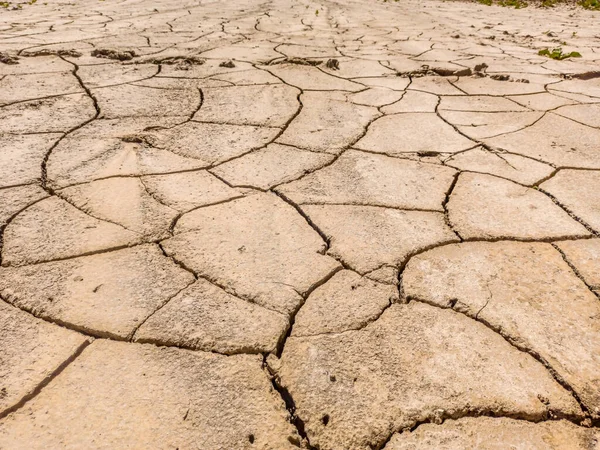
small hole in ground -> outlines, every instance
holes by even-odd
[[[326,425],[328,424],[330,419],[329,415],[325,414],[322,418],[321,420],[324,426],[328,426]]]
[[[254,443],[255,439],[254,435],[252,434],[251,433],[248,437],[249,442],[252,444]]]

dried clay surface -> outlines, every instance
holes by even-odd
[[[475,449],[600,450],[600,40],[597,13],[572,4],[517,9],[479,2],[396,0],[182,0],[81,2],[12,0],[0,3],[0,449],[337,450]]]

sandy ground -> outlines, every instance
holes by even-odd
[[[68,2],[53,0],[0,10],[0,449],[7,449],[503,449],[598,449],[600,444],[600,33],[597,13],[567,7],[517,10],[469,3],[426,1],[120,1]],[[557,61],[537,53],[561,47],[556,55],[581,54]]]

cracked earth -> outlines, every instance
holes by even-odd
[[[0,445],[2,449],[430,449],[600,449],[600,41],[597,13],[567,8],[518,10],[452,2],[328,0],[153,1],[131,0],[69,3],[52,0],[0,10]],[[557,61],[538,55],[539,49],[559,47],[583,56]]]

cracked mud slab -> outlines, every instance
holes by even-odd
[[[92,119],[96,112],[94,105],[90,97],[84,94],[73,94],[53,97],[14,104],[0,109],[0,133],[42,133],[65,132],[76,127],[83,121]]]
[[[207,163],[176,154],[166,149],[155,147],[143,139],[144,130],[174,126],[184,121],[184,116],[174,118],[144,118],[113,120],[95,120],[71,133],[59,142],[49,155],[46,166],[48,184],[55,188],[65,187],[74,184],[89,182],[99,179],[117,176],[157,174],[201,168]]]
[[[181,292],[147,320],[136,332],[135,340],[139,342],[149,342],[161,345],[169,345],[200,350],[213,351],[226,354],[272,352],[288,328],[287,318],[282,314],[259,306],[230,294],[206,280],[200,278],[194,285]]]
[[[597,232],[600,232],[600,172],[580,170],[561,170],[551,179],[541,184],[540,188],[551,194],[558,202],[591,227]]]
[[[330,0],[206,2],[187,0],[73,2],[15,0],[0,11],[0,325],[0,449],[80,448],[263,449],[528,448],[562,450],[598,447],[600,419],[598,326],[600,289],[600,40],[595,13],[574,5],[521,9],[462,2]],[[538,52],[558,47],[582,55],[554,61]]]
[[[364,133],[365,127],[374,119],[380,115],[376,108],[354,104],[347,101],[346,96],[339,92],[326,93],[322,92],[305,92],[299,98],[302,104],[302,108],[299,114],[289,125],[281,136],[277,139],[278,143],[290,145],[309,150],[331,153],[339,153],[344,149],[358,140]]]
[[[445,223],[443,214],[429,211],[405,211],[394,209],[364,206],[338,205],[306,205],[301,207],[311,220],[330,240],[329,254],[339,259],[362,274],[385,265],[400,266],[406,261],[407,257],[423,249],[446,243],[457,242],[458,238]]]
[[[0,371],[0,417],[4,417],[22,402],[35,394],[36,388],[51,378],[52,374],[56,371],[88,343],[85,337],[75,332],[46,323],[1,301],[0,306],[0,322],[2,330],[0,334],[0,344],[2,367]]]
[[[33,184],[1,189],[0,192],[0,226],[6,226],[9,220],[14,216],[27,207],[48,196],[48,193],[39,186]]]
[[[358,331],[309,337],[291,337],[287,341],[277,373],[295,401],[298,415],[304,422],[312,444],[327,448],[377,448],[391,433],[435,417],[459,417],[470,412],[485,411],[495,414],[532,419],[542,419],[551,410],[561,415],[580,414],[578,405],[533,357],[517,350],[488,328],[458,313],[412,302],[408,305],[393,305],[377,321]],[[545,405],[539,398],[549,399]]]
[[[261,365],[261,357],[249,355],[227,357],[178,349],[157,348],[151,345],[96,341],[56,379],[51,382],[35,400],[0,423],[0,446],[8,448],[82,448],[93,442],[96,448],[134,447],[155,448],[188,448],[195,445],[205,449],[244,448],[249,445],[250,438],[263,448],[294,449],[288,438],[297,439],[296,431],[286,419],[287,412],[281,399],[273,389]]]
[[[3,265],[20,265],[67,258],[130,245],[141,242],[142,238],[139,234],[112,223],[97,219],[85,213],[58,197],[50,197],[34,204],[19,214],[6,228],[4,234]]]
[[[336,273],[332,278],[312,292],[301,309],[296,316],[292,336],[307,336],[339,332],[362,328],[372,321],[377,319],[390,304],[398,299],[397,287],[378,283],[349,270],[343,270]]]
[[[597,298],[575,274],[550,244],[505,242],[490,243],[478,242],[446,246],[418,255],[410,261],[403,275],[403,286],[406,297],[443,307],[450,307],[488,325],[519,347],[540,356],[578,395],[594,416],[600,414],[600,357],[600,327],[597,320],[600,315],[600,304]]]
[[[600,169],[599,145],[600,139],[600,129],[589,127],[560,116],[556,114],[548,114],[532,125],[521,130],[486,140],[486,144],[514,153],[559,166],[581,168]]]
[[[197,108],[200,101],[200,93],[196,90],[171,90],[157,89],[125,84],[124,85],[94,89],[91,94],[97,99],[99,107],[102,112],[104,118],[108,119],[125,117],[182,116],[191,115]]]
[[[501,178],[481,174],[463,173],[459,178],[448,203],[449,219],[458,233],[465,239],[534,239],[543,240],[570,237],[583,237],[591,235],[584,226],[571,217],[548,197],[538,191]]]
[[[280,133],[280,128],[261,127],[246,125],[235,125],[216,123],[209,123],[187,122],[172,128],[148,131],[148,138],[151,146],[168,152],[173,155],[196,160],[201,167],[206,167],[219,162],[224,162],[263,147],[272,141]]]
[[[24,184],[29,184],[37,182],[41,176],[40,165],[49,149],[52,147],[56,140],[60,138],[60,134],[42,134],[24,135],[0,134],[0,147],[2,150],[0,153],[0,187],[7,187]]]
[[[230,184],[236,186],[245,186],[254,187],[267,190],[272,187],[301,177],[306,174],[320,169],[332,161],[334,157],[328,154],[306,151],[293,147],[270,143],[267,147],[232,160],[220,165],[213,169],[214,173],[225,180]]]
[[[166,253],[199,275],[204,276],[232,293],[265,307],[281,313],[291,313],[302,303],[302,295],[340,266],[334,259],[323,255],[325,244],[321,238],[295,209],[273,194],[258,194],[227,203],[198,209],[181,217],[175,228],[175,236],[162,242]]]
[[[356,151],[348,150],[330,165],[325,167],[298,180],[278,187],[277,191],[299,204],[341,204],[390,207],[390,208],[436,210],[442,211],[442,204],[451,185],[456,172],[450,168]]]
[[[227,184],[206,171],[184,172],[142,177],[141,179],[145,188],[150,195],[160,203],[181,212],[186,212],[195,208],[225,201],[245,195],[246,190],[231,188]]]
[[[434,113],[404,113],[386,116],[374,121],[371,125],[366,135],[356,144],[357,148],[374,152],[395,155],[405,153],[428,152],[441,152],[455,153],[473,147],[476,143],[461,135]]]
[[[194,115],[193,119],[199,121],[227,123],[242,125],[250,125],[280,127],[284,125],[292,118],[299,106],[297,98],[301,91],[288,85],[278,84],[280,85],[244,86],[235,86],[223,88],[212,88],[204,89],[204,98],[202,106],[198,112]]]
[[[565,421],[547,422],[538,424],[508,419],[483,418],[466,418],[454,421],[450,420],[440,426],[433,424],[427,424],[420,426],[416,431],[394,435],[385,448],[389,450],[426,450],[430,449],[459,450],[467,448],[475,448],[483,450],[489,450],[503,448],[517,448],[525,446],[532,450],[544,450],[565,449],[582,450],[594,448],[600,438],[596,430],[583,429]]]
[[[158,202],[147,192],[142,180],[126,177],[100,180],[67,188],[57,191],[57,195],[76,207],[93,217],[120,225],[126,229],[140,234],[146,238],[155,239],[167,237],[170,224],[179,213],[175,210]]]
[[[381,111],[386,114],[411,113],[434,113],[439,102],[439,98],[437,95],[419,91],[405,91],[403,94],[401,99],[397,102],[383,107]]]
[[[600,239],[590,239],[592,240],[570,241],[563,241],[554,243],[563,252],[567,261],[571,264],[586,283],[594,289],[600,289]]]
[[[527,158],[515,154],[505,153],[498,153],[479,147],[478,148],[454,155],[446,160],[446,164],[459,170],[477,172],[490,174],[526,185],[531,185],[550,176],[554,171],[552,166]]]
[[[61,261],[18,267],[0,268],[0,295],[10,303],[43,318],[72,327],[97,336],[109,336],[123,339],[128,337],[153,313],[181,290],[193,282],[194,277],[164,256],[158,247],[151,245],[143,245],[125,249]]]

